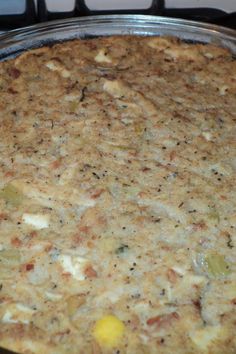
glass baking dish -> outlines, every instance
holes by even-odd
[[[0,35],[0,61],[6,60],[14,57],[29,49],[36,48],[54,43],[77,38],[91,38],[101,36],[119,35],[166,36],[175,36],[186,41],[206,43],[213,43],[228,48],[236,55],[236,31],[214,25],[179,19],[142,15],[104,15],[100,16],[92,16],[55,21],[50,22],[27,27],[22,29],[10,31],[5,34]],[[0,353],[15,354],[11,351],[0,348]]]
[[[145,36],[158,35],[176,36],[182,39],[189,41],[206,43],[210,42],[228,48],[236,55],[236,31],[214,25],[179,19],[142,15],[103,15],[101,16],[92,16],[55,21],[36,25],[17,30],[14,30],[0,36],[0,60],[5,60],[18,55],[22,52],[26,50],[61,41],[77,38],[87,38],[99,36],[118,35],[141,35]]]

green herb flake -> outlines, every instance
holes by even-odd
[[[126,252],[129,248],[129,246],[125,244],[122,244],[121,246],[116,249],[115,253],[118,254],[122,254]]]

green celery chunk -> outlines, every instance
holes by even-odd
[[[21,263],[21,255],[19,250],[11,249],[6,249],[1,251],[0,252],[0,264],[3,263],[3,264],[11,266],[18,265]]]
[[[23,198],[23,194],[16,188],[11,184],[10,183],[6,185],[5,185],[3,189],[0,192],[0,198],[2,198],[6,201],[5,202],[10,204],[15,207],[19,206],[22,202]]]
[[[205,259],[206,270],[209,276],[216,277],[222,276],[226,276],[230,274],[230,268],[223,255],[221,255],[217,253],[212,253],[208,255],[207,255]]]

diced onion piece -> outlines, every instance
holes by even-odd
[[[95,57],[95,61],[99,63],[112,63],[112,59],[108,56],[104,48],[102,48]]]
[[[219,92],[220,96],[224,96],[227,92],[229,88],[227,85],[222,85],[224,86],[219,87]]]
[[[89,262],[86,258],[78,256],[75,256],[67,254],[61,254],[58,259],[62,266],[65,272],[71,274],[75,279],[80,280],[80,281],[85,279],[86,277],[84,271]]]
[[[53,60],[50,61],[45,64],[46,66],[49,70],[59,72],[61,76],[65,78],[69,78],[70,76],[70,71],[69,71],[60,63]]]
[[[32,214],[25,213],[22,217],[23,222],[32,226],[37,229],[41,229],[48,228],[49,226],[49,219],[50,221],[49,215],[39,214]]]
[[[217,338],[221,329],[221,327],[219,326],[205,326],[207,327],[194,331],[196,332],[191,333],[190,336],[191,339],[194,343],[201,351],[205,351],[214,339],[218,339]]]
[[[2,318],[2,322],[5,323],[18,323],[29,324],[29,323],[34,312],[35,311],[26,306],[19,303],[15,304],[12,304],[8,305],[6,311],[3,316]]]
[[[62,295],[61,294],[57,294],[46,291],[45,294],[47,298],[48,299],[52,301],[57,301],[61,299],[62,297]]]
[[[203,132],[202,134],[204,138],[208,141],[211,141],[212,137],[212,134],[209,132]]]

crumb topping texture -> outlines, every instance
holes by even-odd
[[[188,44],[173,38],[118,36],[83,40],[76,40],[28,51],[15,59],[0,63],[0,330],[0,345],[21,353],[78,354],[232,354],[236,353],[235,325],[236,321],[236,128],[236,62],[229,51],[210,44]]]

